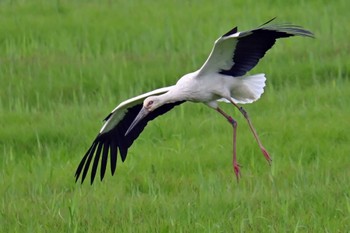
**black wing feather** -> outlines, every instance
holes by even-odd
[[[232,29],[223,35],[223,37],[224,37],[237,33],[238,28],[236,27]]]
[[[107,163],[108,152],[107,148],[109,147],[110,163],[112,176],[116,170],[117,160],[117,150],[119,150],[122,161],[126,160],[128,149],[134,141],[141,133],[146,126],[148,122],[165,113],[185,101],[180,101],[178,102],[166,104],[149,113],[146,117],[141,120],[136,127],[125,136],[126,131],[142,107],[142,103],[129,108],[121,121],[111,130],[109,132],[98,135],[80,163],[75,174],[77,182],[81,173],[83,172],[81,179],[83,183],[94,155],[95,157],[91,172],[91,184],[93,183],[96,173],[101,152],[102,152],[102,160],[100,168],[101,170],[101,180],[103,179]]]
[[[88,155],[85,165],[82,176],[82,181],[80,182],[83,182],[85,178],[90,164],[93,156],[95,152],[96,147],[98,143],[98,142],[95,141],[90,149],[90,152],[89,150]],[[77,175],[76,179],[78,179],[78,177],[81,171],[78,172],[78,169],[76,173]]]
[[[110,155],[110,162],[111,174],[114,175],[116,169],[117,161],[117,157],[118,153],[117,146],[114,140],[111,140]],[[102,179],[101,180],[102,182]]]
[[[289,37],[294,35],[283,32],[270,31],[266,30],[258,29],[251,34],[245,37],[239,38],[234,52],[233,59],[234,65],[228,70],[223,70],[219,73],[222,74],[236,77],[245,75],[248,71],[255,67],[259,61],[265,54],[274,44],[277,38]]]
[[[89,155],[92,148],[94,144],[91,146],[90,147],[82,159],[77,168],[75,175],[76,179],[75,181],[76,183],[79,177],[79,173],[80,174],[85,164],[86,160]]]
[[[218,73],[225,75],[236,77],[245,75],[249,71],[256,66],[260,59],[264,57],[265,53],[273,46],[277,39],[282,38],[294,36],[302,36],[313,37],[313,34],[309,31],[302,28],[298,26],[289,24],[283,24],[275,26],[273,25],[266,25],[274,19],[272,19],[261,26],[261,27],[254,30],[240,33],[237,44],[232,57],[234,65],[228,70],[222,70]]]
[[[101,141],[98,145],[95,156],[91,172],[91,184],[93,183],[97,169],[99,161],[101,154],[101,152],[103,144]]]
[[[108,154],[109,146],[110,146],[109,141],[106,141],[104,144],[102,157],[101,161],[100,176],[101,180],[102,180],[105,174],[106,169],[107,165]]]

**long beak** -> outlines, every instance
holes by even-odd
[[[129,127],[125,134],[126,137],[130,132],[142,119],[148,115],[150,111],[143,107],[138,114],[134,120]]]

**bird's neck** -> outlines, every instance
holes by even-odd
[[[178,91],[176,90],[171,90],[159,96],[160,100],[161,98],[162,105],[165,104],[170,103],[174,103],[176,102],[185,100],[184,96]]]

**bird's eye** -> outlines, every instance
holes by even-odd
[[[148,106],[152,105],[153,103],[153,101],[149,101],[147,105]]]

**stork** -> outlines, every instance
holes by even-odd
[[[233,128],[233,156],[232,160],[234,172],[238,181],[240,174],[240,166],[237,161],[236,154],[236,141],[237,121],[219,107],[218,101],[223,101],[231,104],[243,114],[263,155],[270,165],[271,159],[269,154],[261,142],[248,114],[239,104],[251,103],[259,99],[263,93],[266,79],[264,74],[246,75],[246,73],[255,67],[259,61],[274,44],[276,39],[294,36],[300,36],[313,37],[313,33],[299,26],[291,24],[270,24],[274,18],[256,28],[248,31],[238,32],[237,27],[232,29],[216,40],[209,56],[200,69],[191,73],[186,74],[179,79],[175,85],[157,89],[129,99],[121,103],[105,118],[105,122],[100,131],[78,166],[75,175],[76,183],[80,176],[83,183],[92,162],[91,177],[91,185],[94,180],[100,162],[100,174],[101,182],[104,177],[109,156],[111,173],[113,176],[116,170],[118,149],[122,162],[127,158],[128,149],[144,129],[148,122],[165,113],[177,106],[187,101],[203,103],[221,114],[230,124]]]

